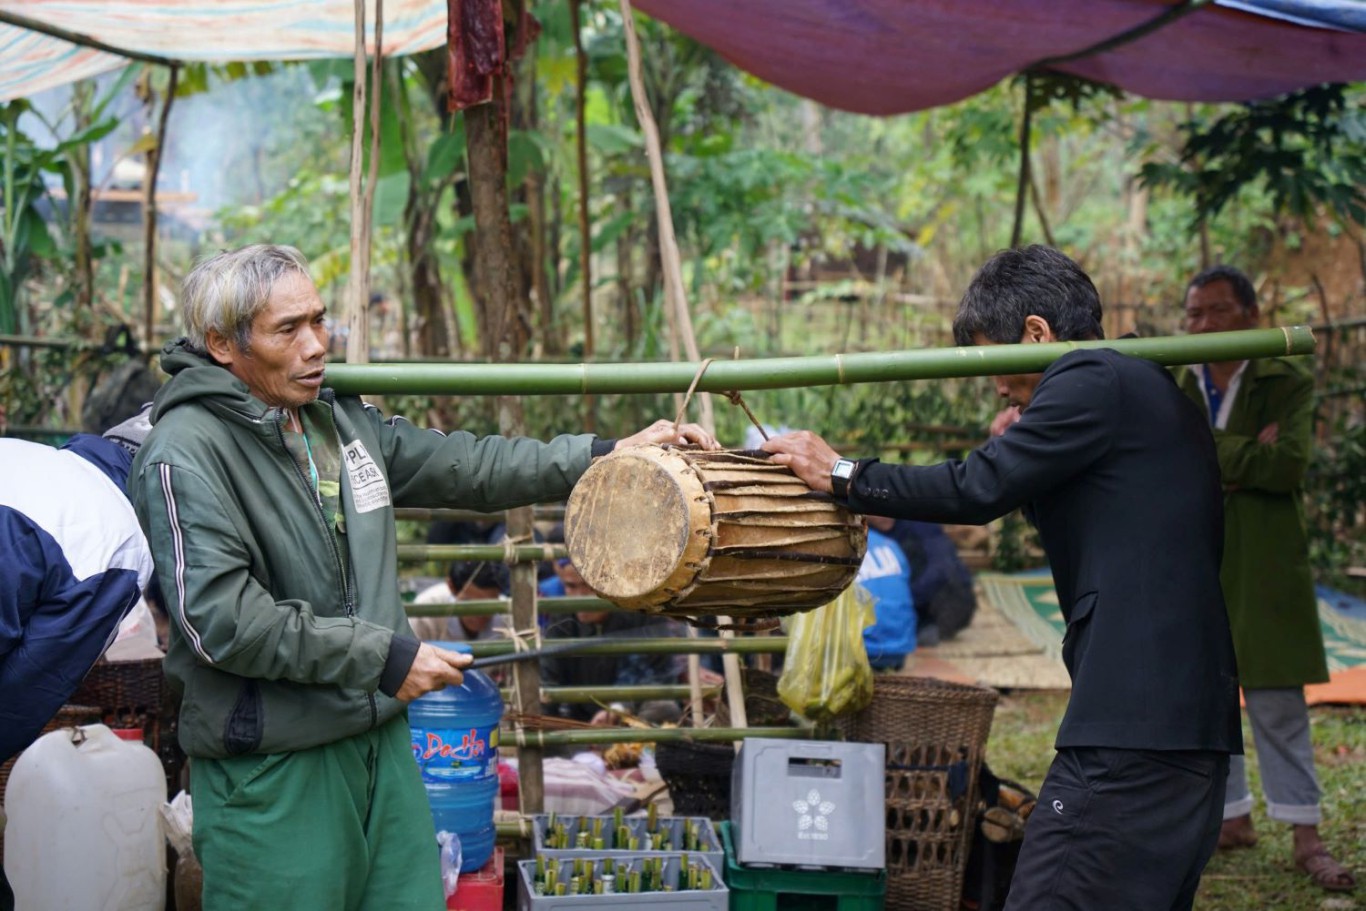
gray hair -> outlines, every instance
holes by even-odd
[[[206,351],[206,336],[211,329],[234,341],[242,351],[249,350],[251,328],[255,318],[265,307],[275,284],[292,271],[309,277],[307,260],[295,247],[282,245],[254,244],[235,250],[225,251],[198,262],[183,283],[182,300],[187,340],[194,349]]]

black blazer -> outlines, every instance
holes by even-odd
[[[925,467],[862,463],[850,489],[849,504],[860,512],[936,522],[983,524],[1022,506],[1040,531],[1067,628],[1061,651],[1074,685],[1056,747],[1115,747],[1136,749],[1242,751],[1235,657],[1219,579],[1223,534],[1222,493],[1215,447],[1205,418],[1160,366],[1104,349],[1074,351],[1057,360],[1044,374],[1019,422],[960,461]]]

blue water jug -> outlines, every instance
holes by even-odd
[[[499,726],[504,706],[498,687],[487,675],[475,670],[465,670],[463,684],[423,695],[409,704],[409,715],[413,752],[421,771],[431,807],[436,831],[447,830],[458,834],[462,853],[462,869],[470,871],[481,869],[492,855],[496,838],[493,815],[500,788],[497,771]],[[468,643],[435,642],[431,644],[453,651],[469,652]]]

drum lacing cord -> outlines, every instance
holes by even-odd
[[[685,395],[681,406],[674,421],[674,429],[676,433],[697,387],[704,373],[715,359],[709,357],[702,361]],[[739,390],[733,390],[720,393],[734,406],[740,407],[758,430],[764,440],[768,440],[770,437],[761,423],[755,416],[743,399]]]

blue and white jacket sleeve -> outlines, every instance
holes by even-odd
[[[116,634],[119,622],[138,601],[151,572],[150,555],[129,504],[117,486],[78,456],[29,443],[34,451],[3,450],[10,481],[0,483],[0,602],[0,762],[25,748],[71,695]]]

